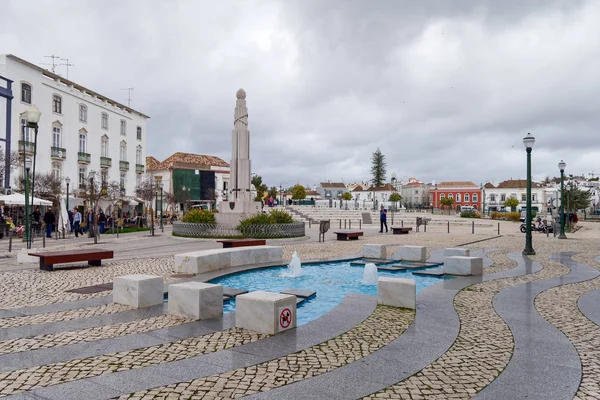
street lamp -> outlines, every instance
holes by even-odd
[[[69,209],[69,192],[70,178],[68,177],[65,178],[66,186],[66,206],[67,212]]]
[[[26,122],[27,128],[34,128],[34,148],[32,177],[31,192],[32,204],[33,202],[34,195],[35,175],[36,162],[37,148],[37,138],[39,125],[39,121],[41,116],[41,111],[33,104],[22,114]]]
[[[564,228],[565,224],[564,211],[564,172],[566,168],[566,164],[562,159],[558,165],[560,171],[561,177],[561,192],[560,213],[560,234],[557,239],[565,239],[567,238],[565,234]]]
[[[31,243],[30,220],[30,209],[28,192],[29,190],[29,175],[32,163],[30,158],[26,158],[24,161],[25,171],[26,169],[25,182],[25,237],[27,250],[31,248]]]
[[[165,233],[164,232],[163,219],[163,214],[162,216],[163,210],[163,184],[160,180],[158,186],[160,190],[160,224],[161,232]]]
[[[96,171],[92,170],[89,172],[90,188],[90,207],[92,211],[91,214],[91,226],[89,227],[90,231],[93,236],[94,240],[94,243],[97,244],[97,236],[95,227],[96,223],[94,203],[93,204],[94,194],[94,189],[95,191],[94,182],[95,172]]]
[[[535,251],[532,246],[532,231],[531,222],[532,218],[531,209],[531,153],[533,146],[535,142],[535,138],[529,133],[523,138],[523,143],[526,149],[527,157],[527,184],[526,219],[526,241],[525,248],[522,253],[524,255],[536,255]]]

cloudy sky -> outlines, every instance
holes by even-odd
[[[148,127],[148,154],[162,159],[177,151],[216,155],[229,162],[235,93],[242,86],[247,92],[253,168],[270,185],[311,184],[326,180],[352,182],[369,178],[371,154],[379,147],[387,157],[388,179],[393,171],[402,180],[412,176],[423,181],[470,180],[476,183],[526,177],[526,160],[522,137],[529,131],[537,138],[533,153],[534,178],[558,175],[557,163],[564,158],[569,174],[600,173],[600,1],[556,0],[453,1],[449,0],[375,0],[184,1],[0,0],[3,21],[0,25],[0,53],[12,53],[35,63],[49,62],[43,55],[58,54],[74,64],[68,78],[126,104],[127,92],[120,89],[134,86],[132,107],[152,116]]]

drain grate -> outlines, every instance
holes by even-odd
[[[86,294],[90,294],[97,293],[105,291],[109,291],[113,289],[113,284],[111,283],[107,283],[103,284],[95,285],[91,286],[87,286],[69,290],[65,291],[65,292],[69,293]]]

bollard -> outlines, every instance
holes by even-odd
[[[45,243],[46,235],[42,235],[42,243],[44,249],[45,247]]]
[[[498,223],[498,235],[500,235],[500,223]]]
[[[347,229],[347,221],[348,220],[344,219],[344,229]]]
[[[13,238],[12,233],[9,233],[9,243],[8,252],[11,252],[12,250],[12,244]]]
[[[449,235],[450,231],[450,221],[448,221],[447,224],[447,232]]]
[[[341,229],[341,218],[339,221],[339,229]]]
[[[311,222],[310,218],[308,222],[309,226],[309,230],[311,227]]]
[[[425,222],[424,227],[424,233],[428,232],[427,231],[427,225]]]
[[[403,220],[401,220],[401,227],[403,227]]]
[[[472,234],[474,234],[474,221],[472,221]]]
[[[349,229],[353,229],[351,227],[351,220],[349,220]]]
[[[362,220],[359,220],[359,229],[362,229]]]

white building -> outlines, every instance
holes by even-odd
[[[140,112],[15,56],[10,55],[0,55],[0,75],[13,81],[11,148],[28,157],[33,157],[34,130],[25,127],[20,115],[33,104],[41,111],[37,140],[36,173],[52,172],[62,179],[69,177],[71,181],[70,189],[74,193],[92,170],[98,172],[104,182],[119,181],[126,196],[135,196],[136,176],[144,172],[145,166],[147,134],[146,123],[149,117]],[[22,175],[22,166],[12,173],[11,186],[15,186],[14,177]],[[4,126],[2,119],[7,117],[2,113],[0,126]]]
[[[402,197],[402,204],[409,208],[423,206],[428,206],[430,197],[430,185],[420,182],[413,178],[409,178],[409,182],[406,184],[401,186],[400,193]]]
[[[527,180],[508,180],[496,185],[488,183],[484,186],[483,193],[484,191],[485,207],[486,211],[499,211],[503,210],[510,211],[504,206],[504,202],[509,198],[515,198],[519,200],[519,205],[515,211],[519,211],[526,208],[526,202],[527,198],[526,193]],[[546,212],[547,208],[546,204],[548,195],[542,186],[532,181],[532,196],[531,201],[533,210],[542,212]]]

